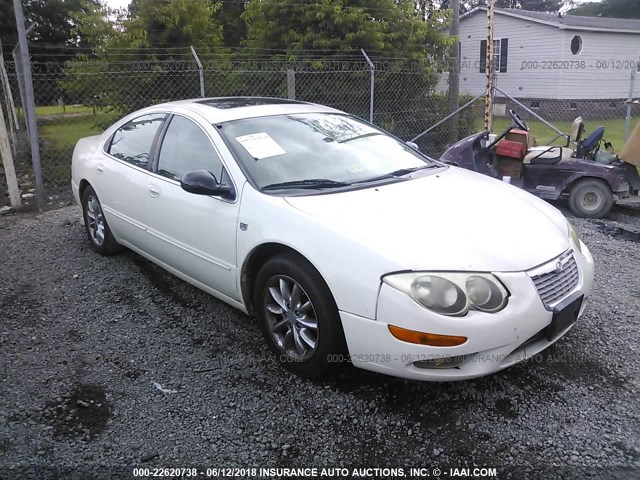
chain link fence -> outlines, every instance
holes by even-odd
[[[175,100],[199,97],[203,88],[206,96],[263,96],[288,98],[328,105],[369,120],[404,140],[411,140],[447,116],[451,109],[447,91],[447,76],[433,71],[421,63],[405,60],[373,61],[374,72],[365,60],[313,58],[292,63],[245,57],[238,61],[218,58],[203,58],[201,71],[195,60],[137,61],[74,61],[66,63],[34,63],[33,78],[43,177],[47,202],[69,201],[70,162],[74,146],[79,138],[100,133],[115,121],[128,113],[149,105]],[[628,97],[619,94],[616,98],[590,98],[567,100],[512,93],[498,77],[494,109],[493,132],[501,132],[510,125],[508,110],[515,109],[529,124],[539,145],[557,136],[557,131],[568,132],[572,119],[582,115],[587,127],[587,134],[599,126],[605,126],[605,137],[618,151],[624,143],[625,129],[634,125],[626,117],[638,117],[640,106],[627,104]],[[456,116],[456,123],[445,121],[422,136],[416,141],[423,152],[437,158],[454,142],[483,129],[484,102],[482,97]],[[30,152],[17,76],[13,65],[8,64],[8,74],[10,89],[17,106],[18,130],[12,133],[12,146],[20,190],[23,198],[32,197],[35,191]],[[465,77],[461,75],[459,105],[463,105],[479,93],[465,88]],[[0,172],[0,207],[9,203],[4,172]],[[544,78],[533,78],[529,90],[544,91]],[[640,96],[640,74],[630,84]],[[629,72],[620,72],[629,84]],[[509,96],[501,93],[503,87]]]
[[[436,79],[423,66],[404,61],[380,62],[375,65],[373,92],[371,86],[371,67],[364,61],[340,61],[320,59],[295,63],[266,60],[247,60],[232,62],[203,59],[203,78],[205,96],[263,96],[289,98],[331,106],[368,120],[371,115],[371,98],[373,94],[373,122],[404,140],[409,140],[449,113],[449,100],[447,94],[435,92]],[[199,97],[201,92],[200,73],[196,61],[131,61],[127,62],[75,61],[64,64],[34,64],[33,80],[44,185],[48,202],[69,201],[70,164],[73,150],[78,138],[100,133],[119,118],[142,107],[169,101]],[[18,107],[19,128],[13,146],[16,171],[23,199],[31,197],[35,192],[29,145],[16,72],[9,64],[8,75],[12,93]],[[446,123],[418,140],[421,149],[432,156],[438,157],[452,141]],[[476,108],[461,113],[459,124],[460,136],[469,135],[481,126],[481,110]],[[0,184],[3,205],[9,205],[5,179],[2,173]]]

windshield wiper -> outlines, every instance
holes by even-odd
[[[435,168],[440,167],[440,165],[433,163],[435,164],[427,164],[422,166],[400,169],[391,172],[386,174],[375,177],[369,178],[355,182],[353,183],[364,183],[391,178],[396,178],[404,176],[414,172],[420,170]]]
[[[378,132],[372,132],[364,134],[348,138],[347,139],[338,141],[338,143],[344,143],[363,138],[380,135],[384,135],[382,133]]]
[[[261,188],[261,191],[283,189],[320,189],[342,187],[346,187],[352,185],[349,183],[325,179],[306,179],[304,180],[299,180],[277,183],[267,185]]]

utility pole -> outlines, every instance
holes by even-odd
[[[23,72],[26,104],[24,106],[25,113],[28,125],[30,141],[33,169],[35,178],[36,194],[36,204],[39,211],[42,211],[44,207],[44,190],[39,147],[34,95],[28,44],[25,28],[25,21],[22,7],[21,0],[13,0],[14,10],[18,34],[18,38],[20,47],[20,61]]]
[[[493,104],[493,92],[494,70],[493,43],[494,8],[495,0],[487,0],[487,35],[486,58],[486,85],[485,100],[484,123],[484,129],[487,131],[491,131],[492,126]]]
[[[451,0],[452,17],[449,32],[449,37],[456,37],[456,42],[451,45],[450,55],[449,88],[449,112],[455,112],[459,107],[459,83],[460,61],[459,23],[459,0]],[[451,127],[449,131],[449,143],[452,144],[458,141],[459,131],[458,132],[459,120],[457,113],[451,120]]]

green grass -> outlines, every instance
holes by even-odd
[[[583,139],[599,126],[605,126],[604,139],[612,143],[617,153],[621,150],[624,143],[624,134],[625,118],[617,118],[606,120],[595,120],[593,121],[585,120],[585,131]],[[557,135],[556,132],[541,122],[536,120],[527,121],[531,132],[536,139],[538,145],[545,145]],[[512,124],[510,118],[498,117],[494,117],[493,124],[493,133],[501,133]],[[566,133],[570,132],[572,122],[568,121],[559,121],[557,122],[550,122],[557,128]],[[553,143],[556,145],[565,145],[567,141],[562,138]],[[478,127],[478,131],[482,130],[483,126],[481,123]],[[637,120],[632,119],[631,129]]]
[[[93,108],[89,106],[83,106],[85,105],[78,106],[68,105],[64,107],[56,105],[51,106],[40,106],[36,107],[36,116],[40,116],[61,115],[59,116],[68,115],[81,113],[88,114],[93,114]]]
[[[79,139],[84,137],[98,134],[103,131],[102,125],[107,118],[112,115],[103,113],[97,113],[96,115],[58,119],[47,121],[40,121],[38,127],[39,133],[45,144],[45,148],[48,146],[56,150],[72,150]]]
[[[70,177],[70,165],[72,153],[77,141],[81,138],[102,133],[104,126],[110,124],[118,118],[118,114],[98,112],[96,114],[73,116],[63,115],[52,117],[46,116],[38,119],[38,129],[40,138],[42,163],[44,177],[50,182],[56,184],[66,184]]]

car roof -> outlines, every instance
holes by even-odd
[[[163,103],[150,108],[154,110],[160,110],[165,109],[171,111],[177,108],[184,108],[198,113],[207,119],[208,123],[220,123],[233,120],[265,116],[298,113],[324,112],[339,113],[345,113],[333,108],[311,103],[287,99],[267,97],[213,97],[209,98],[200,98]]]

